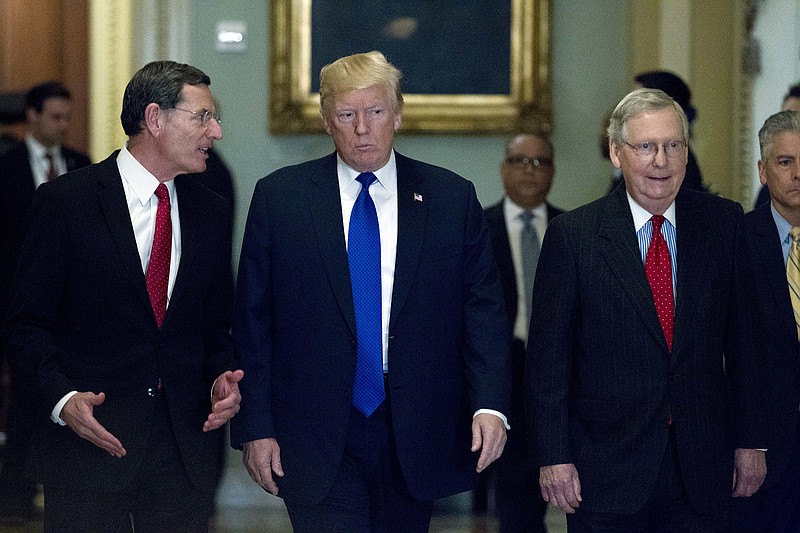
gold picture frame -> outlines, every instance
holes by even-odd
[[[403,115],[402,131],[418,133],[503,133],[526,132],[549,133],[553,127],[551,122],[549,0],[511,0],[509,92],[502,94],[417,94],[404,92],[405,105]],[[319,113],[319,94],[312,91],[311,43],[312,0],[270,0],[270,98],[269,129],[272,134],[299,134],[324,132]]]

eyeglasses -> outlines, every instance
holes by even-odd
[[[179,107],[174,107],[174,109],[190,113],[200,118],[202,125],[206,126],[212,118],[216,120],[218,124],[221,124],[221,115],[215,114],[208,110],[192,111],[188,109],[184,109]]]
[[[552,158],[547,158],[543,157],[537,158],[532,158],[517,156],[510,156],[505,159],[505,162],[510,165],[517,168],[523,168],[526,166],[530,166],[535,169],[540,168],[550,168],[553,164]]]
[[[647,141],[635,144],[631,144],[626,141],[624,141],[626,145],[633,149],[635,154],[642,159],[651,159],[656,157],[660,147],[663,148],[665,153],[668,158],[674,158],[682,155],[686,144],[684,141],[675,141],[670,141],[665,144],[661,145],[651,141]]]

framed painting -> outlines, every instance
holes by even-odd
[[[550,133],[551,125],[549,0],[270,0],[270,130],[274,135],[324,132],[319,114],[319,69],[340,57],[379,49],[403,74],[401,85],[405,101],[401,131],[421,133],[511,133],[521,131]]]

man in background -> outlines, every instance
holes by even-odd
[[[609,128],[611,161],[623,170],[625,187],[618,187],[607,196],[556,218],[549,226],[543,244],[535,281],[526,366],[526,401],[533,462],[538,468],[543,498],[566,512],[570,532],[728,531],[730,496],[751,496],[759,487],[766,471],[763,450],[766,446],[761,393],[751,320],[753,287],[738,232],[743,213],[738,203],[682,187],[687,162],[688,122],[681,106],[659,89],[639,89],[627,95],[614,109]]]
[[[782,111],[768,118],[759,132],[761,155],[758,166],[761,183],[769,186],[771,201],[761,205],[746,215],[746,246],[757,289],[757,297],[748,308],[760,321],[759,333],[760,365],[765,377],[764,387],[767,398],[770,441],[766,453],[767,475],[763,485],[753,498],[734,500],[734,530],[743,533],[784,533],[796,532],[800,523],[800,434],[798,430],[800,401],[800,249],[800,112]]]
[[[525,347],[528,337],[533,282],[540,249],[548,223],[563,211],[546,202],[555,172],[552,143],[543,136],[525,133],[516,135],[506,143],[504,158],[500,165],[500,173],[506,195],[501,201],[485,210],[495,260],[499,268],[509,322],[508,334],[512,366],[511,387],[511,410],[508,417],[511,428],[503,455],[494,466],[495,505],[501,533],[543,532],[547,503],[542,499],[537,480],[528,462],[523,393],[525,356]]]
[[[222,135],[209,88],[210,78],[194,66],[158,60],[144,66],[130,79],[123,97],[121,121],[129,142],[102,162],[41,185],[36,194],[30,228],[19,261],[5,334],[9,359],[28,383],[35,384],[40,407],[34,415],[36,432],[27,464],[44,484],[45,531],[206,531],[209,525],[219,468],[217,459],[223,424],[238,411],[240,371],[236,371],[230,328],[233,295],[231,269],[230,203],[187,175],[206,170],[207,152]]]
[[[35,86],[28,91],[25,98],[25,116],[29,131],[25,139],[0,157],[0,314],[4,319],[8,304],[8,292],[28,225],[28,218],[36,187],[64,173],[90,164],[89,158],[80,152],[63,146],[71,120],[71,95],[67,88],[59,82],[49,82]],[[36,399],[14,371],[9,369],[10,386],[9,425],[2,470],[0,474],[0,516],[7,519],[32,518],[40,514],[33,501],[37,488],[34,481],[22,475],[26,452],[30,446]]]
[[[798,83],[789,87],[789,88],[782,102],[782,110],[796,111],[800,111],[800,83]]]
[[[320,108],[325,130],[332,136],[336,151],[325,157],[276,171],[257,182],[248,216],[239,267],[234,335],[243,371],[241,411],[230,428],[233,447],[244,449],[244,462],[253,480],[269,492],[283,497],[295,532],[429,531],[433,500],[474,488],[478,474],[499,457],[505,444],[510,374],[502,291],[482,213],[473,185],[450,171],[402,156],[393,149],[394,132],[401,126],[403,105],[399,72],[379,51],[343,57],[321,69]]]
[[[781,111],[800,111],[800,83],[790,86],[782,101]],[[755,202],[755,208],[756,208],[764,204],[769,204],[770,200],[769,185],[761,178],[762,187],[760,189]]]

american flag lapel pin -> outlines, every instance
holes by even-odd
[[[414,201],[423,202],[423,198],[421,194],[417,193],[414,193]]]

